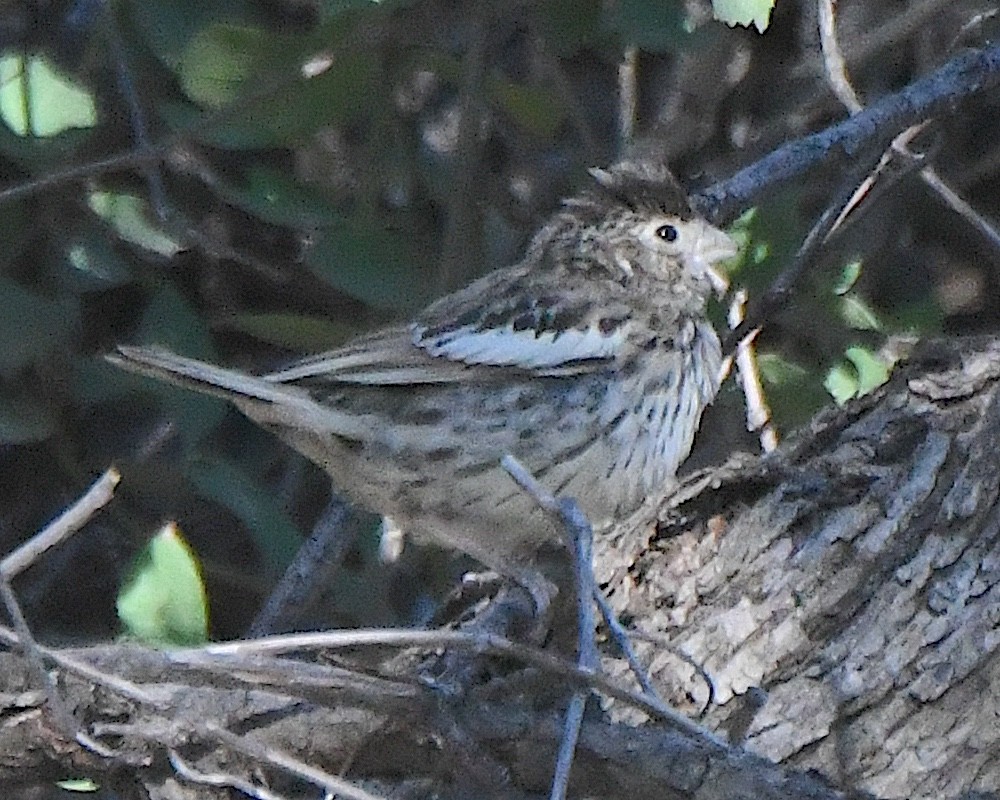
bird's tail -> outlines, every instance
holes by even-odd
[[[356,438],[364,435],[371,422],[364,416],[347,414],[325,407],[302,388],[268,381],[261,378],[177,355],[162,348],[150,347],[119,346],[116,352],[105,356],[111,363],[128,370],[202,393],[230,400],[246,415],[260,424],[280,429],[307,430],[318,434],[331,433],[341,437]]]
[[[105,356],[108,361],[124,369],[202,393],[234,400],[242,398],[268,402],[285,402],[290,394],[288,389],[235,370],[231,370],[193,359],[180,356],[162,348],[154,347],[119,346],[116,352]]]

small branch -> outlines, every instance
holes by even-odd
[[[619,153],[624,152],[627,145],[633,141],[635,125],[638,111],[638,50],[634,45],[626,48],[618,68],[618,92],[619,96],[618,117]]]
[[[822,54],[824,59],[825,73],[835,95],[851,114],[856,114],[864,109],[847,75],[845,60],[836,35],[835,10],[836,0],[818,0],[818,12]]]
[[[835,7],[836,0],[818,0],[818,11],[820,26],[821,48],[823,53],[826,77],[837,97],[852,115],[860,114],[864,109],[848,77],[845,62],[836,32]],[[1000,234],[994,225],[976,210],[942,179],[933,167],[928,165],[920,169],[920,176],[925,185],[929,187],[943,204],[961,217],[988,242],[993,249],[1000,252]],[[889,150],[911,162],[919,157],[909,150],[907,144],[922,126],[912,126],[892,140]],[[880,171],[889,160],[886,153],[875,172]]]
[[[247,634],[248,638],[254,638],[275,632],[292,615],[292,610],[304,607],[308,599],[316,590],[317,578],[321,578],[331,565],[339,563],[354,537],[354,532],[349,529],[352,523],[350,507],[336,496],[332,496],[313,528],[309,537],[302,545],[253,621]]]
[[[232,788],[256,800],[287,800],[287,798],[255,784],[249,780],[235,775],[219,773],[209,773],[198,771],[190,765],[175,751],[171,749],[168,756],[171,764],[178,776],[185,780],[201,785],[226,788]]]
[[[914,82],[898,92],[883,97],[852,117],[823,131],[789,142],[725,180],[708,187],[693,197],[692,201],[703,215],[716,223],[729,221],[763,194],[790,182],[832,156],[856,158],[860,150],[873,147],[883,149],[901,131],[930,117],[952,113],[961,101],[1000,85],[1000,43],[983,49],[964,52],[932,73]]]
[[[738,376],[745,400],[746,410],[746,423],[748,431],[758,433],[761,447],[766,454],[777,448],[777,436],[761,382],[754,349],[754,341],[759,332],[758,328],[752,330],[742,338],[737,346],[735,358]],[[740,289],[735,294],[729,309],[728,324],[734,330],[739,327],[743,320],[747,294],[745,289]]]
[[[301,779],[320,787],[337,796],[351,800],[387,800],[382,796],[373,794],[350,783],[309,765],[284,752],[257,743],[249,737],[238,735],[211,722],[199,724],[199,728],[228,748],[246,755],[262,763],[269,764]]]
[[[26,542],[0,562],[0,596],[17,633],[17,640],[36,679],[44,687],[52,713],[65,735],[90,750],[104,757],[114,757],[115,753],[81,731],[71,709],[64,700],[54,678],[45,667],[43,652],[32,633],[12,587],[11,582],[16,575],[32,564],[48,550],[62,542],[86,524],[98,510],[109,502],[120,479],[117,469],[111,468],[102,475],[83,496],[40,532]]]
[[[40,532],[0,561],[0,574],[8,581],[33,563],[47,550],[59,544],[86,524],[92,516],[112,499],[114,490],[121,478],[116,468],[110,468],[98,479],[84,495]]]

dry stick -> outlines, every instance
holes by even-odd
[[[590,531],[590,523],[574,501],[569,501],[572,506],[564,506],[565,501],[558,501],[539,484],[527,469],[512,456],[508,455],[501,460],[501,464],[521,487],[532,496],[542,509],[557,517],[566,528],[568,534]],[[592,570],[592,558],[588,555],[583,564],[587,569],[587,574],[582,576],[590,588],[590,592],[599,609],[612,637],[635,675],[645,695],[652,701],[662,707],[667,708],[658,695],[630,642],[628,631],[622,626],[615,613],[594,580]],[[570,542],[571,549],[576,552],[576,542]],[[581,562],[577,560],[575,566],[581,570]]]
[[[619,152],[624,152],[625,147],[633,141],[634,130],[637,117],[638,99],[638,49],[634,45],[626,47],[618,68],[618,91],[619,99],[618,118]]]
[[[241,736],[210,722],[198,726],[200,730],[231,749],[273,766],[348,800],[387,800],[382,796],[373,794],[331,774],[313,767],[281,751],[262,745],[245,736]]]
[[[132,739],[138,738],[159,745],[171,745],[168,753],[172,764],[182,777],[211,786],[232,786],[248,792],[251,796],[277,799],[278,795],[259,793],[265,791],[245,779],[228,774],[194,772],[172,747],[172,739],[180,739],[186,744],[196,737],[214,742],[224,748],[241,753],[262,764],[267,764],[288,774],[319,787],[336,796],[352,800],[388,800],[383,796],[373,794],[343,779],[309,765],[281,750],[257,742],[247,735],[238,735],[216,723],[181,717],[174,721],[169,729],[154,726],[147,719],[142,726],[108,723],[100,724],[99,729],[104,734]]]
[[[116,469],[112,468],[104,473],[83,496],[40,532],[0,561],[0,595],[11,618],[21,647],[31,669],[45,690],[53,714],[67,737],[75,740],[84,747],[104,757],[114,757],[115,753],[97,742],[82,731],[45,665],[42,650],[34,638],[10,583],[15,576],[33,563],[48,550],[62,542],[82,527],[99,510],[111,500],[115,488],[121,479]]]
[[[332,495],[307,539],[299,548],[285,572],[254,619],[247,633],[248,638],[253,638],[273,632],[287,616],[290,609],[301,608],[315,590],[316,577],[324,568],[340,562],[354,538],[349,527],[351,508],[337,496]]]
[[[384,800],[332,775],[304,764],[289,755],[251,743],[214,724],[183,718],[177,721],[195,733],[214,740],[228,747],[249,755],[351,800]],[[103,671],[54,649],[36,645],[38,652],[65,670],[106,688],[121,696],[166,714],[176,711],[173,707],[135,683]],[[120,759],[120,754],[110,750],[81,732],[74,737],[83,746],[105,757]],[[0,638],[16,645],[24,643],[23,635],[0,626]],[[158,733],[149,737],[152,742],[162,743],[162,736]],[[168,661],[172,660],[167,653],[159,653]],[[141,737],[143,731],[137,730],[132,733]],[[226,674],[232,675],[231,664]]]
[[[592,565],[592,529],[588,519],[574,499],[557,499],[545,490],[524,466],[508,453],[501,461],[502,465],[511,476],[536,502],[542,509],[558,518],[565,529],[573,552],[577,590],[578,654],[578,671],[596,674],[599,668],[599,657],[594,639],[595,622],[591,602],[595,599],[609,629],[638,679],[647,698],[658,705],[664,706],[633,650],[627,634],[595,582]],[[550,796],[551,800],[560,800],[565,797],[574,754],[589,689],[574,692],[567,710],[563,735]]]
[[[818,0],[818,9],[820,36],[826,77],[835,95],[853,117],[865,109],[848,78],[846,64],[837,38],[835,12],[836,0]],[[924,166],[919,173],[925,185],[929,187],[946,206],[950,208],[985,238],[994,249],[1000,251],[1000,232],[944,181],[932,166]],[[907,143],[916,134],[909,129],[895,138],[890,145],[890,150],[906,159],[920,158],[908,150]]]
[[[960,101],[994,88],[1000,83],[1000,43],[985,48],[964,52],[931,73],[915,81],[898,92],[884,96],[847,120],[817,133],[789,142],[725,180],[706,188],[692,198],[699,211],[714,222],[728,222],[765,192],[792,181],[816,165],[837,156],[854,159],[863,148],[877,146],[882,150],[898,132],[933,116],[954,113]]]
[[[244,656],[259,653],[271,654],[329,649],[352,649],[360,647],[419,647],[431,649],[446,647],[516,659],[543,672],[596,690],[686,734],[711,749],[729,750],[724,741],[656,698],[624,688],[602,674],[583,671],[571,663],[542,651],[497,636],[478,634],[472,635],[457,631],[426,631],[407,629],[368,629],[274,636],[250,641],[235,641],[173,651],[149,651],[170,664],[208,669],[212,667],[231,675],[233,671],[230,656]],[[106,673],[73,655],[58,649],[40,646],[38,651],[59,667],[131,700],[164,710],[163,702],[132,682]],[[12,646],[20,645],[20,637],[10,628],[0,625],[0,640]]]
[[[596,589],[592,569],[592,528],[576,501],[571,499],[558,500],[546,491],[520,462],[508,454],[501,461],[503,467],[526,493],[530,495],[543,510],[557,518],[564,527],[569,546],[573,555],[577,594],[577,616],[578,668],[588,672],[598,672],[600,662],[594,638],[595,622],[591,600]],[[550,800],[562,800],[566,797],[572,764],[580,732],[589,689],[578,688],[573,692],[566,713],[563,738],[560,746],[550,792]]]
[[[128,61],[125,47],[121,37],[111,4],[106,2],[102,4],[105,17],[105,28],[116,70],[116,74],[119,90],[125,101],[132,130],[140,149],[146,150],[152,147],[146,115],[139,98]],[[151,162],[143,165],[143,170],[156,216],[162,223],[171,215],[159,162]]]
[[[122,478],[116,468],[110,468],[97,480],[85,494],[40,532],[4,558],[0,563],[0,574],[8,581],[32,564],[47,550],[59,544],[82,527],[92,516],[112,499],[114,490]]]
[[[834,200],[819,217],[810,230],[789,266],[774,280],[766,292],[751,303],[743,321],[730,331],[723,343],[723,353],[727,355],[737,349],[742,341],[754,335],[757,330],[763,327],[769,317],[784,301],[826,240],[827,236],[843,215],[843,211],[857,194],[857,188],[861,179],[858,175],[852,174]],[[871,171],[866,162],[861,170],[854,170],[865,176]]]
[[[202,785],[226,788],[233,788],[240,792],[258,800],[287,800],[284,796],[259,786],[244,778],[226,773],[209,773],[198,771],[187,763],[176,751],[171,749],[168,754],[169,760],[177,775],[190,782]]]
[[[263,653],[281,653],[322,649],[338,649],[375,646],[440,648],[450,647],[516,659],[541,671],[594,689],[632,706],[658,721],[666,723],[696,737],[707,744],[723,744],[713,734],[698,726],[654,696],[634,692],[620,686],[599,673],[589,673],[564,660],[532,647],[525,646],[491,634],[470,634],[457,631],[424,631],[408,629],[377,629],[373,630],[332,631],[267,637],[263,639],[212,644],[189,650],[172,651],[166,656],[175,663],[189,663],[204,667],[206,658]]]
[[[756,327],[737,344],[735,358],[737,372],[745,400],[747,417],[746,424],[749,432],[759,431],[759,440],[763,452],[768,453],[777,448],[777,436],[761,382],[753,344],[760,329]],[[731,330],[737,329],[745,317],[744,313],[747,300],[747,293],[745,289],[739,289],[735,293],[729,308],[727,320]]]

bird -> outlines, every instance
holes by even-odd
[[[653,161],[625,159],[590,171],[591,182],[563,202],[532,238],[522,259],[431,303],[411,320],[368,333],[336,349],[308,357],[268,374],[253,375],[190,359],[157,347],[121,346],[107,358],[123,368],[230,400],[242,413],[326,470],[339,492],[354,503],[393,521],[411,538],[455,549],[528,589],[538,607],[546,606],[558,589],[536,564],[540,548],[562,542],[559,524],[519,487],[500,463],[512,455],[553,495],[575,498],[597,531],[638,509],[648,497],[669,491],[680,463],[688,456],[703,412],[718,392],[722,359],[720,340],[706,314],[708,298],[726,287],[718,265],[738,252],[733,239],[693,211],[686,193],[666,167]]]

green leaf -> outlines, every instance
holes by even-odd
[[[890,367],[878,355],[863,347],[856,346],[848,348],[845,352],[846,357],[853,364],[858,376],[858,396],[864,396],[888,381],[890,374]]]
[[[207,108],[217,109],[234,101],[238,96],[243,85],[254,73],[274,46],[274,37],[257,28],[228,24],[212,24],[200,30],[189,43],[181,57],[178,69],[182,89],[191,100]]]
[[[43,56],[26,56],[16,53],[6,53],[0,57],[0,117],[10,130],[22,137],[50,137],[71,129],[93,127],[97,123],[96,107],[91,93],[57,71],[53,64]]]
[[[198,560],[174,523],[168,523],[153,538],[138,559],[129,578],[117,599],[117,613],[128,633],[144,642],[167,645],[196,645],[208,640],[208,603]]]
[[[828,403],[829,395],[824,392],[816,374],[803,366],[773,352],[758,352],[757,357],[758,368],[766,387],[767,402],[780,429],[794,429],[806,423],[817,410]]]
[[[824,382],[824,386],[838,404],[842,405],[851,399],[866,395],[889,380],[891,366],[870,350],[860,346],[851,346],[845,352],[846,362],[834,366],[828,373]]]
[[[186,45],[178,66],[180,83],[186,95],[203,108],[212,110],[225,109],[224,114],[206,116],[181,105],[163,103],[158,110],[174,128],[185,128],[190,135],[209,144],[234,148],[285,146],[301,143],[324,127],[352,122],[363,116],[382,113],[390,87],[382,78],[380,54],[374,49],[357,47],[352,37],[354,19],[371,21],[371,11],[350,13],[346,10],[305,34],[272,34],[242,22],[211,23],[196,33]],[[318,55],[330,66],[315,73],[304,69],[305,64],[314,63]]]
[[[317,317],[288,313],[270,313],[252,314],[248,313],[234,315],[218,322],[219,327],[242,332],[257,339],[292,351],[303,352],[319,352],[336,346],[358,332],[355,326],[323,317]]]
[[[840,314],[849,327],[856,330],[864,330],[881,331],[883,327],[882,323],[875,311],[860,297],[853,292],[843,297],[840,302]]]
[[[114,192],[94,191],[88,196],[88,204],[93,212],[114,228],[123,239],[164,257],[173,257],[185,249],[184,245],[166,233],[154,223],[148,203],[143,199],[135,195]]]
[[[838,405],[843,405],[858,394],[858,377],[856,371],[846,364],[838,364],[829,370],[824,381],[824,386]]]
[[[222,183],[218,188],[224,199],[271,224],[299,229],[330,224],[340,218],[332,209],[330,201],[322,192],[289,177],[287,172],[264,166],[256,165],[247,169],[244,182],[240,187]]]
[[[290,562],[302,541],[302,534],[272,492],[265,491],[241,468],[233,462],[225,459],[204,457],[188,463],[188,478],[199,494],[227,508],[245,524],[268,563],[278,571]]]
[[[0,373],[8,373],[40,358],[56,350],[61,350],[78,328],[78,306],[74,298],[51,299],[0,277],[0,341],[4,342],[0,350]]]
[[[786,359],[775,353],[757,353],[757,359],[758,367],[762,378],[765,382],[773,386],[781,386],[800,382],[808,378],[808,371],[800,365]]]
[[[129,266],[119,255],[109,242],[107,236],[98,234],[96,230],[86,230],[69,242],[65,249],[65,257],[61,264],[63,270],[60,277],[64,286],[74,292],[100,291],[121,286],[131,281],[132,275]]]
[[[716,19],[725,23],[731,27],[738,25],[746,27],[752,24],[756,27],[759,33],[763,33],[768,27],[772,10],[775,4],[775,0],[712,0],[714,15]]]
[[[422,271],[423,266],[400,235],[360,219],[345,220],[320,232],[305,255],[305,264],[318,276],[347,294],[376,308],[403,309],[419,308],[431,299],[432,291]]]
[[[674,48],[687,37],[684,25],[684,11],[682,3],[663,0],[620,0],[606,6],[607,22],[626,42],[652,52],[665,52]]]
[[[504,81],[496,84],[492,91],[495,99],[513,118],[516,122],[538,135],[552,138],[566,119],[566,107],[560,96],[553,90]]]
[[[89,793],[95,792],[100,789],[99,785],[89,778],[81,778],[79,779],[69,779],[57,781],[55,785],[62,790],[74,792]]]
[[[861,275],[862,269],[862,261],[856,260],[845,265],[833,290],[835,295],[844,295],[853,287]]]
[[[23,444],[44,441],[56,430],[56,419],[49,407],[43,404],[35,397],[20,395],[16,396],[0,396],[0,444]]]
[[[228,0],[224,3],[207,3],[202,0],[158,0],[154,3],[137,3],[129,6],[129,18],[134,21],[136,31],[150,51],[163,63],[172,69],[176,68],[191,40],[201,31],[213,24],[227,22],[237,23],[248,18],[251,13],[247,0]]]

